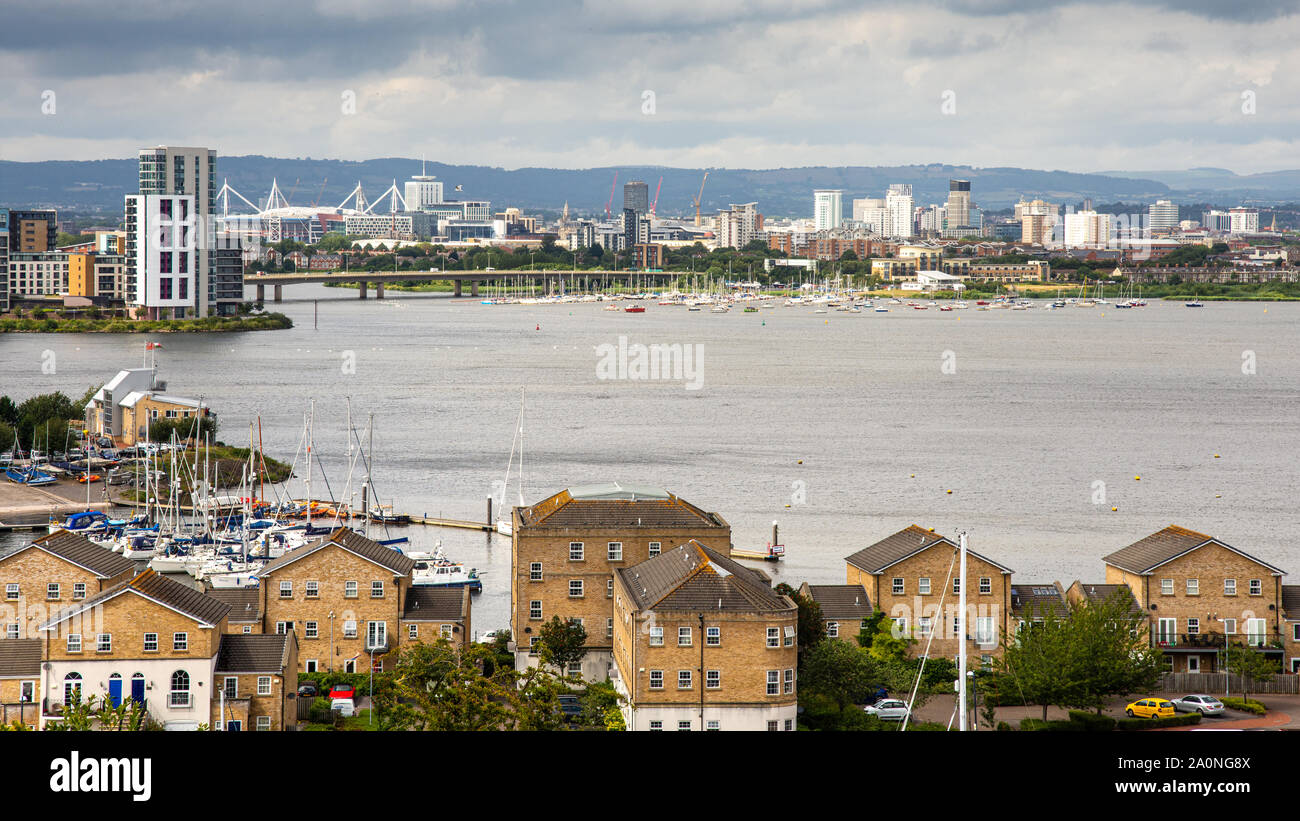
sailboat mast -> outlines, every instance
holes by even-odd
[[[959,536],[960,565],[959,574],[959,629],[957,637],[959,645],[958,664],[958,704],[960,731],[967,731],[967,646],[966,637],[968,632],[967,617],[967,535],[963,531]]]

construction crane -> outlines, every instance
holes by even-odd
[[[293,195],[296,190],[296,188],[300,181],[300,178],[296,178],[287,198],[286,199],[286,204],[291,202]]]
[[[613,216],[611,210],[617,182],[618,172],[616,171],[614,175],[614,179],[611,188],[610,194],[605,209],[606,218],[609,219]]]
[[[656,189],[655,197],[651,203],[649,210],[652,217],[656,215],[657,202],[662,184],[662,175],[659,179]]]
[[[322,186],[317,198],[311,203],[311,207],[315,208],[323,195],[326,186],[328,181],[327,176],[323,181]]]
[[[695,209],[695,218],[694,225],[697,227],[701,226],[701,211],[700,213],[703,188],[708,176],[708,171],[706,171],[702,180],[698,195],[693,201],[693,205]]]

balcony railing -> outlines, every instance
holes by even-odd
[[[1153,644],[1158,647],[1200,648],[1221,649],[1229,645],[1259,647],[1272,646],[1281,642],[1281,633],[1273,628],[1257,633],[1238,633],[1227,635],[1216,632],[1188,634],[1166,634],[1158,632],[1153,635]]]

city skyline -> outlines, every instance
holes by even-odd
[[[318,2],[313,13],[237,2],[216,7],[138,2],[129,14],[74,2],[10,10],[0,40],[0,63],[10,81],[0,92],[0,158],[14,160],[121,158],[151,144],[217,145],[226,157],[250,154],[357,159],[389,154],[507,167],[583,168],[628,164],[732,168],[943,163],[1048,168],[1090,172],[1219,167],[1245,174],[1296,167],[1299,77],[1290,43],[1300,31],[1300,17],[1282,2],[1225,11],[1210,3],[1131,2],[1095,7],[1073,2],[979,6],[958,0],[920,11],[896,3],[708,4],[661,3],[652,8],[588,6],[501,9],[448,1],[420,5],[382,3],[362,12],[347,3]],[[55,37],[41,36],[55,15],[64,18]]]

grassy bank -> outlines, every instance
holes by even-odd
[[[293,327],[293,321],[282,313],[271,313],[251,316],[237,317],[210,316],[205,318],[172,320],[130,320],[126,319],[0,318],[0,333],[184,333],[280,330]]]

